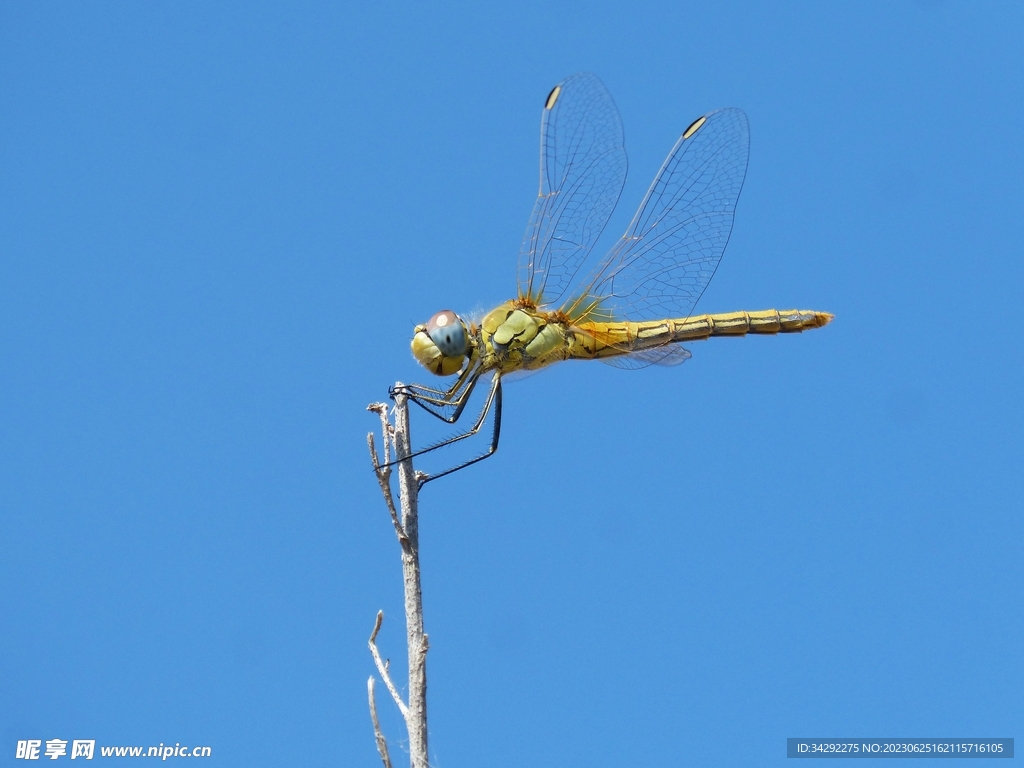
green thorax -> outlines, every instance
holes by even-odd
[[[480,326],[480,342],[482,346],[482,365],[488,369],[497,369],[504,373],[520,370],[533,370],[567,358],[569,349],[567,326],[552,313],[543,313],[527,306],[517,306],[517,302],[509,301],[497,307],[484,317]]]

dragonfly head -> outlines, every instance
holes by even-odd
[[[411,349],[417,361],[433,373],[440,376],[447,376],[458,372],[464,364],[470,346],[468,330],[463,320],[451,310],[444,310],[433,315],[427,323],[415,326]]]

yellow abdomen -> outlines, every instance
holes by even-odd
[[[758,334],[794,333],[822,327],[834,319],[832,314],[807,310],[772,310],[701,315],[685,318],[638,322],[604,322],[582,323],[577,326],[579,333],[570,332],[569,359],[596,359],[616,356],[673,343],[706,339],[712,336],[741,336],[749,333]]]

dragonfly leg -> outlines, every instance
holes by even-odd
[[[471,361],[461,372],[450,388],[443,390],[420,384],[410,384],[389,388],[389,395],[393,400],[397,394],[401,393],[411,396],[418,396],[441,404],[450,402],[471,377],[479,376],[479,364],[475,361]]]
[[[445,445],[476,433],[482,425],[487,412],[493,401],[494,411],[494,423],[491,444],[486,452],[456,466],[434,475],[421,475],[418,482],[418,489],[420,489],[428,482],[450,474],[490,457],[497,450],[500,435],[502,404],[502,394],[500,376],[496,373],[490,394],[480,417],[472,430],[443,443]]]
[[[416,384],[391,389],[389,393],[393,399],[399,393],[404,394],[411,400],[436,418],[451,424],[457,421],[465,408],[482,372],[478,367],[468,368],[446,393]]]
[[[462,382],[458,380],[454,388],[447,390],[441,390],[419,384],[404,384],[400,386],[393,386],[389,388],[389,396],[392,400],[399,394],[404,394],[408,396],[419,396],[436,400],[445,401],[451,399],[458,387]]]
[[[475,423],[466,431],[443,440],[388,463],[381,465],[382,468],[396,464],[403,460],[416,457],[463,440],[476,434],[481,428],[492,405],[497,402],[495,429],[490,450],[484,455],[443,473],[447,474],[477,461],[488,456],[497,449],[497,438],[500,431],[500,411],[501,395],[500,374],[496,371],[493,377],[491,387],[484,405]],[[460,412],[468,399],[460,405]],[[435,475],[428,479],[442,475]]]

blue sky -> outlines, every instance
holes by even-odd
[[[364,409],[397,380],[424,380],[408,349],[411,327],[443,307],[472,314],[512,297],[519,244],[536,189],[538,120],[547,90],[573,71],[596,71],[622,112],[631,171],[600,252],[621,232],[677,134],[704,111],[741,106],[751,119],[751,158],[731,244],[699,311],[800,307],[835,312],[835,323],[809,335],[701,342],[683,367],[626,372],[594,364],[566,364],[506,386],[502,445],[495,458],[426,487],[420,504],[432,762],[438,766],[783,765],[787,736],[1023,736],[1024,706],[1021,342],[1024,10],[1012,3],[550,3],[493,4],[2,4],[0,20],[0,754],[11,763],[17,739],[92,738],[105,745],[211,744],[211,765],[378,765],[365,702],[369,634],[378,608],[387,614],[379,644],[400,670],[404,653],[398,549],[366,456],[365,436],[377,423]],[[396,764],[406,763],[396,708],[380,701]],[[445,433],[415,413],[414,436],[421,443]]]

